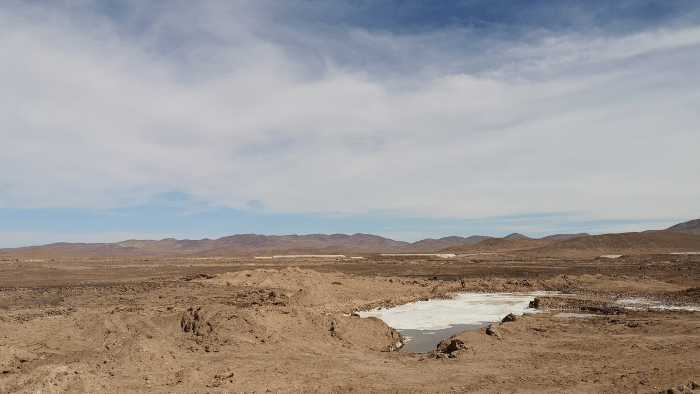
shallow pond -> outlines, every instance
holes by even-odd
[[[478,329],[497,322],[510,313],[521,315],[525,313],[534,313],[535,310],[528,308],[530,302],[537,296],[557,294],[550,292],[534,292],[529,294],[519,293],[463,293],[455,294],[451,299],[439,299],[415,302],[388,309],[377,309],[358,313],[363,317],[375,316],[379,318],[405,336],[408,340],[401,350],[402,352],[423,353],[435,350],[439,342],[465,330]]]

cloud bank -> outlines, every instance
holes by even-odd
[[[7,209],[62,208],[107,209],[150,203],[169,191],[182,190],[208,206],[275,214],[372,215],[419,218],[474,218],[554,212],[583,220],[685,219],[696,217],[700,190],[697,148],[700,144],[699,80],[700,31],[697,12],[685,2],[673,2],[658,11],[600,9],[602,2],[589,7],[491,8],[472,1],[449,17],[432,8],[420,19],[424,3],[289,2],[166,2],[8,1],[0,9],[0,207]]]

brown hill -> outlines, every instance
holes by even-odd
[[[578,233],[576,234],[557,234],[543,237],[540,239],[551,240],[565,240],[570,239],[587,236],[591,235],[587,233]]]
[[[696,235],[700,235],[700,219],[697,219],[677,224],[666,229],[668,231],[682,232]]]
[[[491,253],[511,251],[518,251],[527,250],[543,246],[553,241],[538,239],[519,239],[497,238],[494,238],[473,244],[456,246],[447,248],[440,251],[442,253],[466,254],[473,253]]]
[[[504,237],[504,239],[517,240],[527,239],[531,239],[531,238],[519,233],[513,233]]]
[[[441,239],[425,239],[412,243],[409,250],[416,253],[425,252],[433,252],[442,250],[450,247],[477,243],[491,238],[493,237],[474,235],[476,236],[464,237],[454,236],[439,238]]]
[[[407,242],[397,241],[374,235],[357,233],[352,235],[340,234],[327,235],[323,234],[275,236],[269,236],[252,234],[228,236],[215,241],[217,247],[222,246],[233,246],[253,250],[274,250],[281,251],[288,250],[298,252],[340,251],[355,250],[368,253],[376,253],[384,251],[394,252],[404,250],[411,245]]]
[[[686,222],[680,223],[670,227],[666,230],[673,231],[698,230],[700,230],[700,219],[694,219],[696,220],[691,220]]]
[[[590,256],[627,254],[686,252],[700,252],[700,236],[678,232],[668,231],[647,231],[629,233],[597,235],[558,241],[554,241],[547,245],[529,250],[528,254],[557,257],[572,256]]]

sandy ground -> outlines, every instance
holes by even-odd
[[[0,393],[266,393],[348,392],[367,393],[562,393],[619,393],[700,392],[700,313],[619,309],[612,302],[622,297],[644,297],[675,305],[700,306],[700,255],[626,255],[616,259],[568,259],[521,257],[511,254],[491,254],[449,259],[415,256],[411,258],[371,256],[359,261],[312,259],[259,260],[253,259],[45,259],[41,261],[19,261],[7,258],[0,263]],[[541,298],[536,302],[541,312],[488,328],[461,333],[442,343],[436,351],[420,355],[395,351],[401,335],[378,319],[352,316],[352,312],[440,297],[459,291],[529,291],[558,290],[574,295]],[[592,310],[600,314],[582,318],[554,317],[562,311]]]

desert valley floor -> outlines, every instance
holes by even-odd
[[[599,249],[582,249],[575,253],[550,253],[494,247],[490,250],[477,249],[450,257],[364,255],[363,259],[297,257],[262,259],[251,257],[76,257],[44,250],[4,256],[0,260],[0,392],[7,393],[402,393],[621,393],[700,392],[700,312],[622,308],[612,302],[622,297],[637,297],[679,307],[700,307],[700,255],[681,250],[626,249],[619,258],[601,257]],[[540,290],[559,291],[566,295],[541,296],[535,301],[538,312],[486,328],[463,332],[445,341],[431,353],[405,353],[394,350],[402,336],[379,319],[358,317],[354,312],[447,296],[456,292],[530,292]],[[591,312],[589,317],[555,318],[562,310]]]

